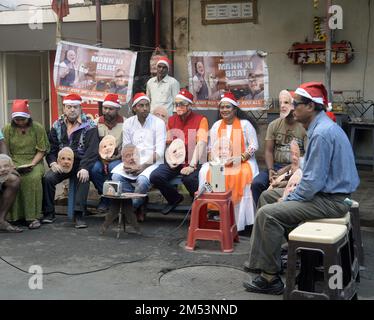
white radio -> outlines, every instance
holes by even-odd
[[[214,193],[215,192],[226,192],[225,181],[225,167],[223,163],[217,162],[209,162],[210,171],[211,175],[211,185]]]
[[[103,195],[106,196],[121,196],[122,192],[122,183],[118,181],[105,181],[103,187]]]

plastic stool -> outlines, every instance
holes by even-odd
[[[226,253],[233,252],[233,242],[239,242],[239,238],[235,221],[234,208],[231,198],[232,190],[222,193],[218,192],[212,193],[205,193],[193,202],[187,241],[185,248],[190,251],[194,250],[196,240],[218,240],[221,244],[221,250]],[[216,221],[208,220],[207,209],[207,205],[210,203],[216,205],[219,211],[220,221]]]
[[[353,232],[354,244],[357,250],[358,260],[360,266],[364,266],[364,255],[363,244],[361,234],[360,222],[359,209],[359,203],[356,201],[352,200],[352,203],[350,211],[351,216],[351,220]]]
[[[340,218],[332,218],[320,219],[311,221],[311,222],[315,222],[333,224],[345,225],[347,227],[349,243],[351,255],[351,264],[353,269],[354,277],[358,283],[360,281],[359,274],[358,250],[358,247],[355,243],[355,238],[353,228],[351,222],[350,214],[349,211],[346,215]]]
[[[307,222],[295,228],[289,235],[288,250],[288,263],[287,270],[286,289],[284,295],[284,299],[308,299],[349,300],[357,296],[357,291],[356,282],[353,277],[348,239],[347,228],[345,225],[332,224],[312,222]],[[296,287],[296,256],[298,251],[306,253],[320,253],[323,257],[323,268],[324,278],[322,292],[315,292],[313,283],[312,288]],[[335,275],[334,273],[329,273],[331,266],[341,266],[342,270],[342,288],[330,287],[330,278]]]

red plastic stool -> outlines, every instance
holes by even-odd
[[[185,249],[190,251],[194,250],[196,240],[218,240],[221,244],[221,250],[228,253],[233,251],[233,242],[239,242],[239,238],[235,221],[234,208],[231,198],[232,190],[222,193],[218,192],[212,193],[206,193],[202,195],[193,203],[187,242]],[[220,221],[216,221],[208,220],[207,210],[207,206],[209,203],[217,206],[219,210]]]

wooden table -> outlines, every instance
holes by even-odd
[[[146,195],[148,194],[132,193],[121,193],[123,194],[117,196],[107,195],[102,195],[102,197],[103,197],[115,200],[119,200],[120,202],[120,206],[118,214],[119,215],[118,224],[117,235],[117,239],[119,239],[120,232],[121,228],[122,220],[125,221],[123,215],[123,200],[140,198],[148,196]],[[125,232],[125,227],[124,230]]]

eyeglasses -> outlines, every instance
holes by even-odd
[[[297,105],[306,104],[305,102],[301,101],[300,102],[293,100],[292,104],[294,108],[297,108],[299,106]]]
[[[176,102],[175,105],[175,107],[188,107],[189,103],[185,102]]]

